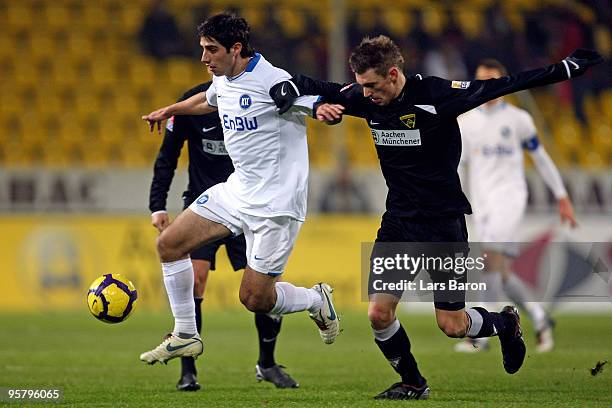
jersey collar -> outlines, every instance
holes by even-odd
[[[237,75],[233,77],[228,77],[228,81],[233,81],[239,78],[243,75],[248,72],[252,72],[257,64],[261,58],[261,54],[257,53],[255,53],[255,54],[249,61],[244,71]]]
[[[492,114],[505,109],[507,106],[507,102],[503,101],[501,103],[494,105],[491,107],[486,107],[484,104],[477,108],[477,109],[486,114]]]
[[[410,78],[406,78],[406,82],[405,82],[404,86],[396,98],[395,98],[388,104],[392,106],[404,104],[407,101],[408,97],[407,89],[409,88],[408,83]]]

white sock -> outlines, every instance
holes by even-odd
[[[193,293],[194,283],[194,273],[191,259],[187,258],[178,261],[162,263],[162,267],[164,282],[169,301],[175,321],[173,334],[178,336],[179,333],[188,334],[197,334],[197,328],[195,318],[195,305]]]
[[[511,274],[506,281],[504,285],[504,289],[508,297],[519,307],[527,311],[533,323],[534,329],[537,331],[544,329],[548,324],[547,314],[543,307],[537,302],[527,302],[526,299],[528,290],[524,284],[519,278],[512,274]]]
[[[379,330],[372,328],[373,333],[375,338],[380,341],[386,341],[392,337],[399,329],[401,325],[397,317],[388,327],[383,329]]]
[[[537,332],[542,330],[546,328],[549,324],[546,311],[545,310],[540,303],[534,302],[525,302],[524,307],[532,321],[534,329]]]
[[[297,287],[287,282],[276,282],[275,287],[277,298],[276,303],[269,314],[287,314],[305,310],[307,310],[312,313],[318,311],[322,305],[322,298],[320,293],[313,289],[301,287]]]
[[[487,310],[497,310],[498,303],[501,302],[502,286],[502,274],[498,271],[492,271],[483,273],[482,280],[486,285],[486,290],[483,294],[483,302],[488,305]]]

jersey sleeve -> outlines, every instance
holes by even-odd
[[[320,103],[322,99],[320,96],[313,96],[307,95],[309,96],[302,96],[297,98],[294,103],[292,108],[291,108],[290,112],[307,116],[311,116],[316,104]]]
[[[567,196],[568,195],[561,176],[557,168],[543,146],[539,146],[529,152],[538,172],[541,176],[547,186],[551,189],[557,200]]]
[[[466,81],[453,81],[435,77],[428,77],[423,80],[425,86],[427,86],[426,92],[435,106],[439,114],[457,116],[495,98],[522,90],[555,83],[568,79],[566,71],[562,63],[557,63],[544,68],[525,71],[516,74],[495,79]]]
[[[298,75],[293,78],[293,81],[302,95],[320,95],[322,99],[318,102],[323,103],[339,104],[345,107],[344,114],[349,116],[366,117],[366,100],[363,96],[361,87],[358,83],[342,84],[317,80],[304,75]]]
[[[213,78],[213,81],[209,87],[206,91],[206,98],[208,105],[216,107],[218,106],[217,101],[217,96],[215,82]]]
[[[286,81],[291,79],[291,75],[283,69],[277,67],[271,66],[269,70],[263,79],[265,88],[268,93],[273,86],[281,82]]]
[[[167,196],[173,179],[179,156],[185,140],[185,136],[186,132],[182,131],[182,124],[185,118],[181,116],[173,116],[167,122],[164,137],[156,159],[154,164],[153,177],[150,189],[149,202],[149,210],[152,212],[164,210],[166,209]]]
[[[519,137],[521,141],[521,145],[523,149],[530,151],[537,149],[540,144],[537,135],[537,130],[535,126],[534,122],[531,116],[526,112],[521,112],[517,125],[517,132]]]

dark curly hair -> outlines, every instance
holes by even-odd
[[[198,37],[204,37],[211,38],[215,40],[225,47],[228,53],[233,44],[242,43],[242,48],[240,55],[243,57],[249,57],[253,56],[255,52],[249,43],[250,39],[250,26],[244,18],[228,13],[220,13],[208,18],[197,27]]]
[[[379,75],[386,76],[390,68],[394,66],[403,71],[404,60],[399,48],[388,36],[380,35],[372,38],[366,36],[350,55],[349,64],[352,70],[358,74],[362,74],[372,68]]]

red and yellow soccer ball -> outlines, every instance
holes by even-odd
[[[106,274],[96,279],[90,286],[87,295],[87,302],[89,309],[93,316],[102,321],[108,323],[118,323],[127,319],[133,311],[137,300],[137,292],[131,281],[119,274]]]

